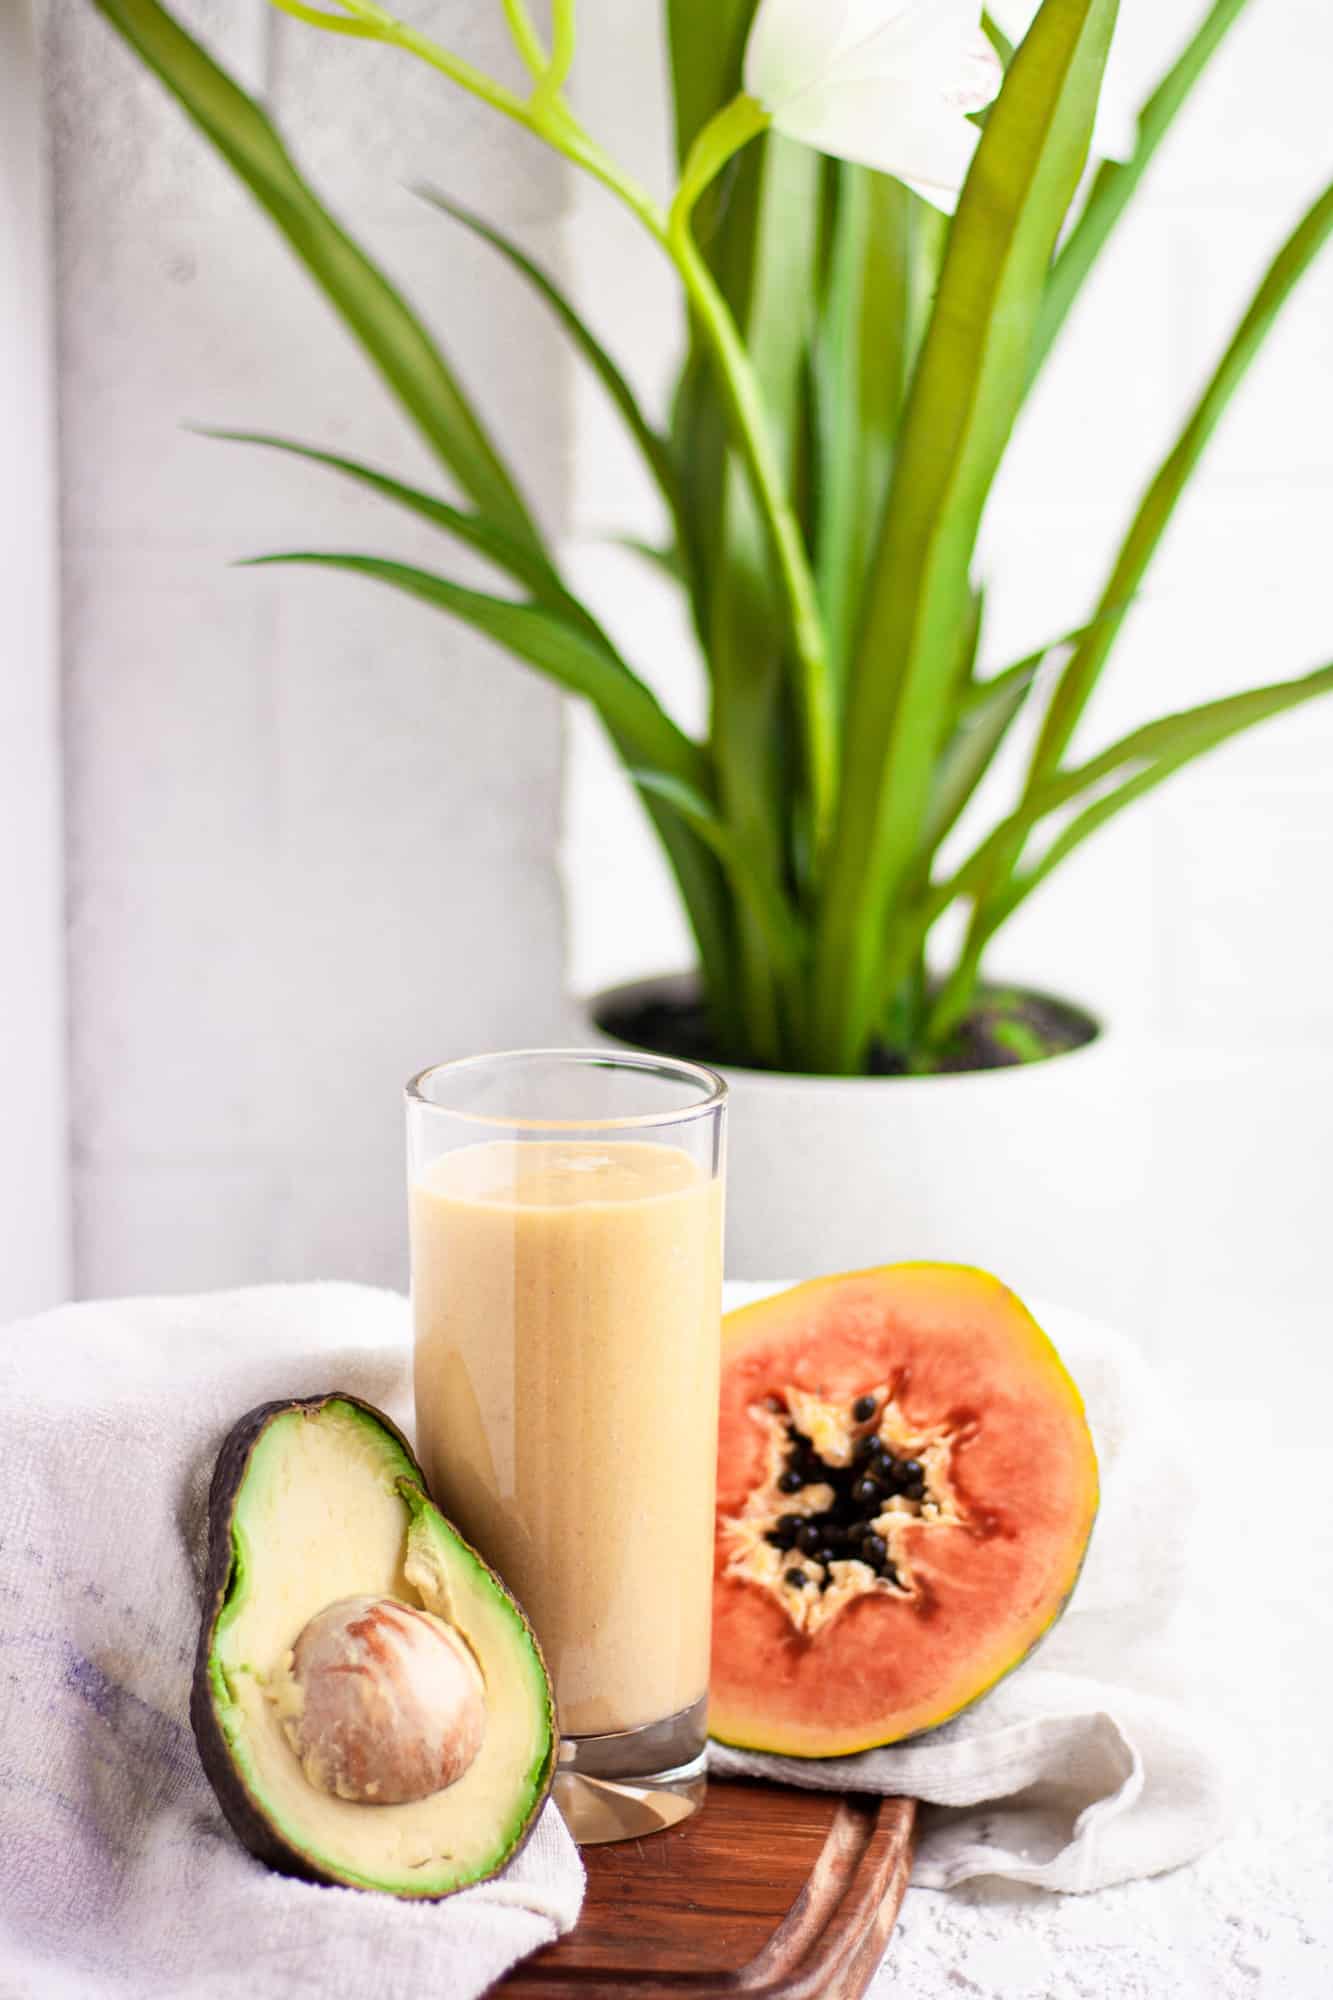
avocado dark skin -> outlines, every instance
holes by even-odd
[[[248,1851],[274,1870],[306,1880],[328,1882],[337,1879],[321,1872],[304,1856],[279,1840],[239,1779],[212,1704],[209,1681],[209,1654],[216,1624],[226,1599],[233,1561],[232,1521],[251,1453],[269,1422],[281,1413],[310,1411],[337,1397],[373,1415],[392,1433],[415,1466],[415,1457],[402,1434],[382,1414],[349,1393],[335,1391],[319,1397],[274,1400],[255,1407],[234,1424],[218,1454],[210,1484],[208,1507],[208,1550],[200,1628],[192,1675],[190,1717],[201,1764],[229,1824]]]
[[[209,1664],[219,1618],[227,1603],[233,1577],[235,1516],[255,1450],[274,1420],[291,1415],[314,1416],[333,1404],[346,1405],[379,1427],[395,1443],[412,1472],[403,1482],[406,1496],[429,1500],[424,1475],[404,1435],[381,1411],[346,1391],[331,1391],[316,1397],[274,1400],[253,1408],[232,1427],[219,1452],[211,1480],[208,1503],[208,1550],[199,1636],[192,1674],[190,1718],[202,1766],[232,1831],[255,1857],[278,1872],[314,1882],[357,1887],[378,1887],[328,1869],[281,1835],[239,1772],[215,1707]],[[553,1781],[557,1744],[552,1731],[550,1753],[533,1792],[531,1808],[519,1833],[485,1872],[492,1873],[512,1859],[530,1837]],[[528,1636],[540,1662],[540,1654],[526,1619],[498,1579],[493,1579]],[[437,1891],[412,1891],[423,1900],[437,1900],[455,1891],[447,1886]],[[482,1559],[469,1549],[467,1553],[484,1569]],[[362,1809],[373,1814],[385,1809],[372,1805]]]

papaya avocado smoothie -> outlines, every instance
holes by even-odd
[[[556,1792],[581,1839],[651,1831],[697,1804],[699,1771],[679,1813],[657,1797],[650,1820],[622,1813],[619,1792],[700,1764],[707,1697],[719,1374],[723,1188],[718,1135],[690,1133],[706,1119],[668,1121],[544,1119],[500,1137],[490,1116],[443,1151],[415,1144],[410,1195],[418,1447],[433,1496],[513,1589],[535,1627],[553,1679],[566,1774],[580,1771],[618,1804],[610,1829],[571,1808],[570,1786]]]

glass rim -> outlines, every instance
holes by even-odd
[[[705,1065],[648,1051],[608,1050],[586,1047],[530,1048],[485,1052],[429,1065],[409,1079],[403,1090],[407,1104],[475,1126],[533,1131],[614,1131],[684,1123],[724,1109],[730,1092],[722,1075]],[[597,1118],[556,1119],[480,1113],[441,1103],[425,1094],[431,1079],[537,1058],[605,1069],[653,1072],[701,1087],[703,1096],[685,1107]]]

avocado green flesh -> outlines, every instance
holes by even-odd
[[[310,1409],[285,1411],[268,1424],[254,1447],[233,1508],[233,1573],[209,1651],[209,1681],[214,1710],[248,1800],[287,1847],[336,1879],[406,1895],[435,1896],[490,1874],[520,1842],[546,1784],[553,1748],[549,1685],[530,1632],[513,1602],[420,1490],[418,1473],[389,1432],[355,1404],[333,1400]],[[392,1595],[447,1619],[468,1643],[485,1682],[487,1726],[474,1763],[454,1785],[414,1803],[381,1806],[339,1799],[311,1786],[283,1730],[276,1700],[295,1639],[311,1616],[336,1600],[361,1594]]]

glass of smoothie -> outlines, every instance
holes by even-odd
[[[718,1405],[726,1086],[711,1070],[653,1055],[582,1050],[488,1054],[427,1069],[407,1086],[417,1440],[435,1500],[508,1582],[533,1622],[553,1678],[562,1746],[555,1793],[573,1833],[584,1843],[632,1837],[671,1826],[703,1802]]]

